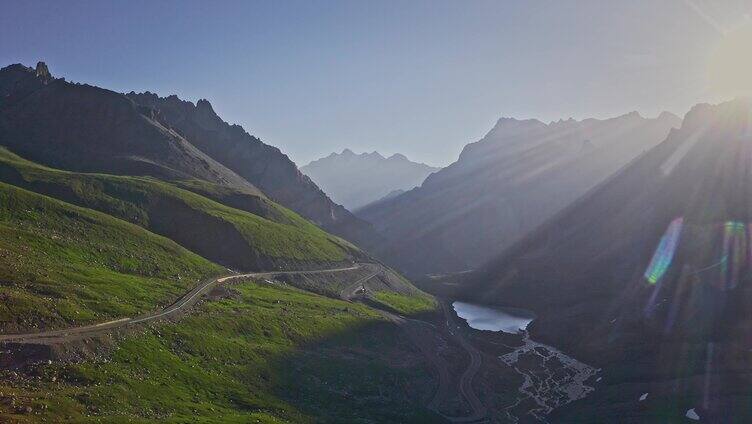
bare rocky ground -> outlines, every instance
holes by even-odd
[[[553,347],[531,340],[528,334],[519,335],[488,331],[480,331],[470,328],[463,320],[455,318],[468,341],[482,353],[482,365],[473,383],[474,389],[484,404],[487,414],[480,422],[503,423],[538,423],[557,422],[550,419],[549,414],[570,403],[585,398],[595,390],[599,370],[575,359]],[[458,364],[467,362],[467,355],[455,348],[454,362]]]
[[[516,348],[511,352],[499,357],[502,362],[513,369],[524,378],[524,382],[519,388],[516,402],[505,409],[511,422],[515,422],[530,419],[546,422],[547,415],[557,408],[585,397],[595,389],[587,384],[592,380],[599,370],[581,362],[550,346],[530,340],[529,334],[525,333],[522,346]],[[529,408],[531,399],[536,406]],[[524,408],[519,407],[526,404]]]

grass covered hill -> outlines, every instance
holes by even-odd
[[[330,235],[293,212],[272,202],[261,195],[200,180],[189,180],[171,183],[148,177],[121,176],[68,172],[45,167],[23,159],[0,147],[0,180],[39,193],[81,206],[97,210],[141,226],[171,239],[192,251],[217,263],[239,270],[275,269],[279,267],[314,267],[322,264],[341,262],[362,256],[358,249],[340,238]],[[221,202],[226,202],[242,209],[227,206]]]
[[[151,233],[140,227],[98,212],[78,207],[0,182],[0,328],[3,333],[83,324],[138,314],[170,301],[196,284],[198,280],[225,272],[222,268],[189,251],[170,240]]]
[[[17,337],[0,343],[0,422],[231,422],[294,423],[441,422],[441,418],[425,408],[436,384],[426,357],[400,326],[408,321],[393,314],[435,316],[436,302],[397,274],[375,262],[351,268],[352,262],[374,262],[361,250],[273,200],[285,199],[290,207],[331,217],[331,222],[315,221],[321,225],[351,225],[356,233],[362,224],[348,213],[335,217],[342,210],[305,178],[296,185],[288,177],[300,174],[291,162],[276,150],[277,162],[259,158],[253,163],[265,166],[261,181],[277,190],[269,196],[217,160],[233,152],[204,152],[212,141],[211,132],[200,120],[181,130],[154,106],[140,105],[118,93],[52,78],[41,63],[36,70],[16,65],[0,69],[0,334],[30,333],[92,325],[98,330],[82,337],[39,338]],[[295,273],[285,278],[222,282],[175,315],[118,328],[96,325],[162,310],[203,282],[231,272],[236,271],[304,270],[337,268],[342,272]],[[238,148],[249,142],[247,134],[229,143]],[[248,159],[254,152],[247,149],[238,157]]]
[[[423,406],[436,388],[429,365],[402,331],[368,306],[323,297],[294,288],[249,281],[225,288],[197,307],[194,313],[173,324],[162,324],[125,337],[106,360],[89,360],[82,363],[40,363],[24,375],[0,371],[0,422],[53,422],[234,423],[440,423],[444,420]]]

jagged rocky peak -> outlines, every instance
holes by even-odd
[[[217,115],[209,101],[205,99],[199,99],[196,104],[195,109],[195,114],[197,122],[199,123],[207,129],[217,129],[226,124]]]
[[[519,119],[511,117],[500,117],[497,121],[493,129],[520,128],[531,128],[545,126],[543,122],[537,119]]]
[[[360,153],[360,154],[353,152],[350,148],[345,148],[338,156],[335,152],[328,156],[334,158],[340,156],[344,158],[355,159],[371,158],[374,159],[384,159],[384,157],[379,153],[377,151]]]
[[[313,161],[302,167],[301,171],[309,177],[337,202],[351,210],[355,210],[379,199],[396,190],[409,190],[421,184],[429,174],[439,169],[421,163],[413,162],[403,155],[396,153],[386,158],[377,151],[356,153],[347,147],[339,153],[333,153],[325,157]]]
[[[724,129],[729,133],[735,132],[743,134],[748,134],[752,120],[752,98],[735,98],[737,99],[716,105],[705,103],[697,104],[686,114],[681,126],[681,131],[690,131],[701,130],[708,131],[713,126],[715,121],[723,122]]]
[[[36,66],[35,71],[35,75],[40,79],[45,82],[47,82],[53,79],[45,62],[41,61],[39,61]]]
[[[499,138],[515,136],[531,132],[541,131],[545,131],[548,125],[536,119],[520,119],[505,117],[499,118],[493,128],[488,132],[484,138]]]
[[[681,118],[675,114],[671,112],[667,111],[663,111],[658,115],[657,119],[662,120],[674,120],[681,121]]]
[[[197,109],[205,111],[214,114],[214,111],[212,106],[210,102],[206,99],[202,99],[197,100],[196,107]]]

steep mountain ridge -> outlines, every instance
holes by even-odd
[[[123,175],[147,175],[166,180],[198,179],[260,196],[268,195],[275,201],[297,212],[330,231],[356,242],[378,239],[371,226],[333,202],[278,149],[267,145],[244,131],[240,126],[227,124],[216,115],[208,101],[202,100],[195,105],[174,97],[162,98],[150,93],[125,95],[94,86],[70,83],[61,78],[53,78],[43,62],[34,69],[17,64],[0,69],[0,143],[26,159],[56,168],[82,172],[101,172]]]
[[[664,139],[670,128],[679,125],[680,119],[666,112],[655,119],[647,119],[633,112],[619,117],[603,120],[592,119],[559,121],[546,124],[537,120],[519,120],[503,117],[481,141],[467,145],[456,162],[429,176],[422,185],[390,200],[359,210],[358,215],[372,223],[388,239],[375,252],[402,270],[412,274],[455,272],[477,267],[498,253],[641,153]]]
[[[176,96],[160,97],[156,94],[148,92],[140,93],[130,92],[126,96],[133,101],[158,113],[168,125],[183,136],[204,153],[227,167],[262,190],[267,195],[277,202],[295,211],[332,232],[356,243],[378,239],[369,224],[357,218],[343,207],[335,203],[283,153],[278,148],[265,144],[257,138],[247,133],[241,126],[228,124],[217,115],[208,101],[202,98],[195,104],[180,99]]]
[[[340,153],[334,153],[303,166],[301,170],[321,187],[336,201],[350,210],[356,210],[370,203],[378,200],[397,190],[409,190],[421,184],[428,175],[440,169],[421,163],[413,162],[403,155],[399,153],[386,157],[377,152],[356,154],[349,149],[345,149]]]
[[[261,193],[247,181],[200,151],[177,133],[165,126],[159,117],[118,93],[89,85],[75,84],[51,77],[45,65],[41,61],[36,70],[19,65],[11,65],[0,69],[0,142],[18,154],[33,161],[54,167],[85,172],[103,172],[128,175],[147,175],[169,179],[197,178]]]

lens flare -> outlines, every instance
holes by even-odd
[[[745,222],[729,221],[724,224],[724,232],[723,251],[720,280],[721,288],[726,289],[732,289],[736,287],[742,272],[747,263],[749,249],[748,244],[749,240]]]
[[[654,284],[660,280],[666,272],[671,264],[679,241],[684,221],[683,216],[673,220],[670,224],[662,237],[649,265],[644,274],[644,276],[649,283]]]

